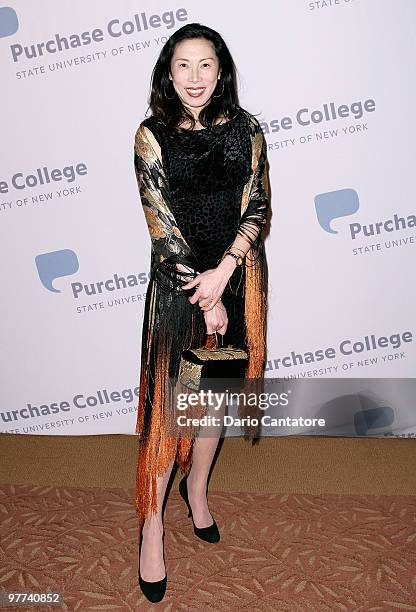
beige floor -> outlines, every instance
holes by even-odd
[[[220,448],[210,482],[210,489],[219,491],[274,492],[300,492],[314,494],[336,493],[355,494],[416,495],[416,439],[341,438],[321,437],[283,437],[279,438],[264,438],[254,446],[242,439],[224,439]],[[0,438],[0,482],[8,484],[29,484],[89,487],[135,487],[135,469],[138,440],[136,436],[115,435],[97,436],[38,436],[2,434]]]
[[[210,508],[218,524],[221,536],[220,542],[209,544],[196,537],[184,503],[175,487],[169,496],[164,519],[164,549],[168,579],[166,595],[162,603],[154,606],[146,600],[138,585],[138,529],[134,511],[133,488],[86,488],[0,484],[2,544],[0,548],[0,591],[62,593],[62,612],[80,612],[96,610],[187,612],[352,612],[416,610],[415,591],[415,533],[416,497],[394,495],[329,495],[209,492]],[[46,612],[51,607],[23,607],[28,612]]]
[[[138,438],[131,436],[50,437],[1,435],[0,440],[0,492],[2,523],[2,545],[0,549],[0,590],[63,593],[63,611],[108,609],[115,610],[172,611],[249,612],[333,612],[337,610],[415,610],[415,552],[416,483],[415,440],[346,438],[264,438],[254,447],[241,439],[226,439],[218,456],[209,489],[210,510],[218,523],[222,540],[212,546],[195,537],[184,503],[174,482],[167,501],[165,517],[165,557],[169,583],[163,603],[153,606],[146,600],[137,583],[138,541],[139,532],[134,509],[135,469]],[[36,606],[24,610],[44,612],[45,608]]]

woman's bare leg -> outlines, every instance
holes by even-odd
[[[213,522],[213,518],[209,511],[206,490],[208,477],[214,455],[218,445],[222,428],[222,426],[213,426],[208,429],[203,429],[203,434],[198,437],[193,444],[192,465],[187,479],[188,497],[192,510],[193,519],[196,527],[201,528],[210,526]],[[224,407],[217,411],[212,410],[207,413],[218,417],[223,423],[224,408]]]
[[[166,572],[163,557],[163,543],[162,538],[163,534],[162,507],[165,496],[167,486],[171,473],[174,461],[172,461],[164,474],[156,479],[157,487],[157,511],[154,515],[152,512],[144,522],[143,527],[143,539],[141,553],[141,557],[139,561],[140,573],[143,580],[153,582],[163,579]]]

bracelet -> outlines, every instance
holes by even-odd
[[[241,266],[243,263],[243,258],[239,255],[235,254],[233,251],[229,250],[224,255],[224,257],[228,255],[235,259],[235,263],[236,261],[236,266]]]

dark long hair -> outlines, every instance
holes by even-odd
[[[176,44],[187,39],[203,38],[208,40],[212,43],[219,61],[221,76],[219,80],[208,105],[203,108],[199,115],[199,121],[205,128],[211,128],[217,119],[222,115],[228,120],[234,117],[236,113],[242,110],[238,102],[236,71],[234,62],[227,46],[220,34],[211,28],[198,23],[190,23],[175,31],[166,42],[161,51],[152,73],[149,106],[152,112],[152,116],[164,123],[168,129],[176,128],[182,119],[190,119],[192,130],[195,126],[195,120],[192,114],[184,107],[169,78],[171,61]]]

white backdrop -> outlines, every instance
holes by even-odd
[[[331,403],[330,433],[367,434],[357,426],[357,411],[368,424],[372,416],[359,400],[333,408],[338,396],[309,394],[309,377],[379,379],[383,398],[377,405],[389,407],[389,418],[369,425],[367,435],[412,435],[416,430],[411,391],[415,372],[415,324],[414,251],[416,234],[414,200],[416,185],[413,112],[415,101],[414,73],[416,52],[414,0],[262,0],[254,5],[213,1],[180,4],[141,0],[69,0],[12,1],[0,10],[0,57],[2,89],[0,194],[2,270],[1,432],[24,434],[72,434],[135,433],[142,316],[150,261],[150,240],[142,211],[133,166],[133,136],[146,111],[151,72],[161,48],[171,33],[186,23],[201,22],[221,32],[237,64],[241,104],[260,119],[268,143],[272,199],[271,227],[266,239],[269,273],[268,377],[306,380],[293,412],[314,415],[325,410],[322,403]],[[388,385],[382,379],[408,379]],[[375,387],[362,380],[369,395]],[[320,349],[328,354],[321,361],[316,354]],[[303,356],[295,365],[292,352]]]

